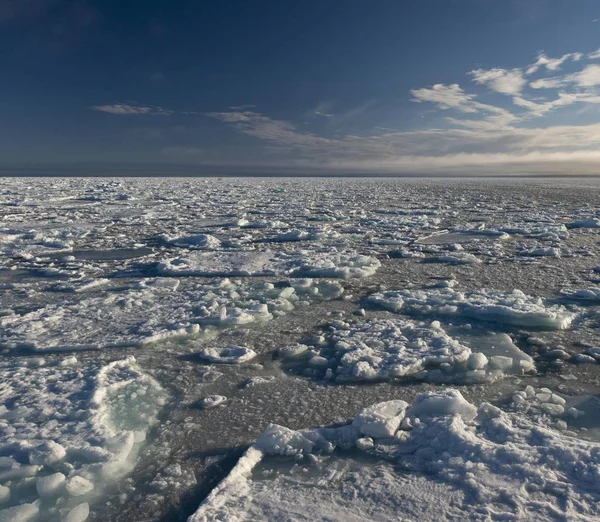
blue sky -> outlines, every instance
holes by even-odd
[[[600,173],[600,3],[596,0],[354,0],[288,1],[0,0],[0,168],[2,172],[37,173],[258,173],[389,174]]]

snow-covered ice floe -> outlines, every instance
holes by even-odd
[[[271,320],[292,310],[297,306],[307,305],[314,301],[338,298],[344,291],[338,283],[324,280],[294,279],[289,286],[277,287],[273,283],[233,281],[226,279],[204,284],[193,283],[183,288],[171,279],[156,278],[143,281],[135,288],[118,292],[107,292],[99,296],[86,297],[84,293],[59,304],[50,304],[22,314],[13,313],[0,317],[0,346],[11,349],[22,348],[37,350],[75,350],[140,345],[177,338],[210,337],[215,334],[214,327],[226,327]]]
[[[216,520],[287,520],[376,521],[389,520],[392,513],[401,520],[437,521],[442,520],[594,520],[600,517],[600,443],[575,438],[567,423],[579,413],[575,408],[565,409],[565,399],[545,389],[537,390],[530,386],[514,394],[512,403],[504,409],[485,402],[478,407],[466,401],[459,391],[451,389],[420,394],[411,406],[400,399],[368,406],[348,423],[336,427],[299,431],[272,424],[246,452],[226,478],[211,493],[187,522],[204,522]],[[287,461],[296,462],[288,471],[284,465]]]
[[[5,362],[0,365],[0,397],[3,403],[0,407],[0,520],[34,520],[38,515],[45,519],[84,521],[89,511],[88,503],[102,495],[102,490],[133,469],[137,448],[145,440],[147,431],[155,422],[160,409],[168,397],[157,381],[142,371],[133,356],[104,365],[80,364],[74,356],[52,364],[42,359],[23,359],[13,362]]]
[[[349,323],[336,320],[330,327],[329,342],[333,347],[333,358],[326,359],[331,377],[337,382],[387,380],[409,377],[437,382],[463,382],[468,383],[494,380],[508,373],[518,374],[535,369],[533,360],[526,354],[520,351],[505,334],[500,341],[509,347],[502,352],[476,352],[448,335],[437,321],[430,324],[395,318],[391,319],[374,319],[361,323]],[[331,348],[327,347],[322,350],[322,355],[329,355]],[[499,344],[497,339],[493,345]]]
[[[368,297],[368,302],[381,306],[391,311],[455,318],[473,319],[526,328],[538,328],[554,330],[567,329],[578,315],[561,305],[549,305],[541,298],[527,295],[518,289],[508,293],[494,290],[475,290],[463,292],[452,289],[430,289],[428,290],[406,290],[392,291],[374,294]]]
[[[247,251],[191,252],[159,263],[157,270],[159,274],[173,276],[220,276],[224,277],[278,275],[297,277],[339,278],[344,279],[372,276],[380,266],[379,260],[374,257],[349,253],[323,253],[307,250],[301,250],[296,252]]]

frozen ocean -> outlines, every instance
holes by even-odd
[[[0,522],[82,521],[417,521],[600,521],[600,179],[176,178],[4,178],[0,182]]]

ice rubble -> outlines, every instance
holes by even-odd
[[[363,323],[353,323],[336,320],[329,326],[328,344],[320,350],[324,360],[322,368],[328,370],[324,378],[334,378],[337,383],[357,381],[378,381],[409,377],[436,382],[460,382],[469,383],[495,380],[507,373],[518,374],[535,369],[532,358],[519,350],[505,334],[490,341],[495,349],[485,348],[486,353],[477,352],[455,340],[445,332],[437,321],[427,324],[405,319],[372,319]]]
[[[392,291],[374,294],[368,297],[368,302],[381,306],[392,311],[449,317],[468,318],[527,328],[541,328],[554,330],[567,329],[578,315],[569,311],[562,305],[547,305],[542,298],[530,296],[517,289],[509,293],[493,290],[475,290],[463,292],[448,288],[449,289],[409,290]]]
[[[301,459],[306,467],[301,488],[294,488],[294,499],[300,506],[310,506],[311,519],[326,518],[333,521],[359,520],[382,520],[386,512],[378,513],[375,507],[385,501],[388,516],[395,512],[413,512],[412,503],[423,501],[418,495],[404,496],[392,486],[397,482],[419,483],[426,488],[441,482],[461,494],[453,495],[453,506],[447,505],[420,519],[432,521],[444,519],[503,520],[525,519],[539,521],[557,518],[582,521],[600,517],[600,444],[575,438],[568,428],[568,421],[579,414],[573,407],[565,411],[565,399],[546,389],[536,390],[530,386],[514,394],[513,403],[504,410],[484,402],[478,408],[469,402],[455,389],[422,393],[410,407],[405,401],[395,400],[369,406],[347,424],[337,427],[298,431],[271,424],[240,459],[228,476],[211,492],[187,522],[206,522],[210,520],[241,520],[250,514],[275,519],[282,515],[289,521],[305,520],[305,512],[289,510],[287,489],[269,486],[270,482],[283,483],[281,473],[267,479],[253,476],[254,471],[267,455]],[[326,489],[332,476],[312,484],[310,467],[322,467],[319,455],[331,455],[336,448],[347,450],[354,448],[371,456],[371,460],[360,459],[360,471],[350,474],[345,483],[342,469],[335,471],[336,481],[316,503],[311,503],[315,486]],[[381,475],[383,468],[377,467],[381,460],[395,464],[385,482],[371,480],[372,475]],[[349,520],[344,496],[356,491],[350,504],[356,510]],[[434,494],[429,501],[446,503]],[[411,473],[406,482],[403,470]]]
[[[273,252],[269,251],[224,251],[220,252],[194,252],[160,262],[157,268],[158,274],[173,276],[218,276],[229,277],[252,276],[273,275],[280,272],[280,263]]]
[[[0,492],[4,492],[0,501],[0,520],[29,520],[37,516],[83,522],[89,512],[88,502],[102,494],[102,489],[132,469],[135,463],[136,449],[145,438],[167,396],[159,384],[151,377],[142,371],[133,356],[104,365],[81,365],[73,357],[61,363],[48,363],[43,359],[26,359],[1,363],[0,368],[0,397],[3,402],[0,411]]]
[[[64,303],[47,305],[23,314],[11,313],[0,318],[0,346],[8,349],[23,348],[38,350],[75,350],[125,346],[135,346],[175,338],[215,336],[214,327],[226,327],[268,320],[314,301],[338,298],[344,291],[338,283],[323,280],[293,279],[290,286],[278,287],[271,283],[234,281],[226,279],[204,284],[193,282],[183,288],[178,285],[176,280],[156,278],[142,281],[137,287],[117,292],[106,292],[99,296],[87,296],[83,293]]]
[[[380,262],[374,257],[349,253],[323,253],[311,250],[304,250],[289,252],[273,252],[268,250],[262,251],[192,252],[160,262],[157,269],[159,274],[173,276],[221,276],[226,277],[247,276],[282,275],[293,277],[349,278],[367,277],[373,275],[380,266]]]

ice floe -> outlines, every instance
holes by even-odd
[[[328,344],[321,349],[323,363],[319,365],[312,364],[312,359],[308,361],[309,366],[328,369],[325,378],[331,376],[337,383],[350,382],[389,380],[408,377],[436,382],[463,382],[468,383],[494,380],[508,374],[519,374],[533,370],[535,366],[532,358],[518,349],[506,335],[499,335],[478,347],[482,352],[475,351],[448,335],[437,321],[430,324],[404,319],[373,319],[359,323],[349,323],[339,320],[332,323],[327,338]]]
[[[301,250],[296,252],[275,253],[270,251],[261,251],[203,252],[195,252],[164,261],[159,264],[157,269],[159,274],[177,276],[222,276],[227,277],[246,276],[283,275],[294,277],[344,278],[367,277],[373,275],[380,266],[380,262],[376,258],[369,256],[340,253],[323,253],[312,251]]]
[[[0,512],[0,520],[29,520],[36,517],[84,521],[89,511],[88,501],[98,499],[103,490],[132,469],[135,464],[136,449],[144,440],[149,429],[156,421],[158,413],[168,397],[157,381],[142,371],[133,356],[104,365],[52,364],[40,360],[5,362],[0,365],[0,394],[3,404],[0,408],[0,483],[6,497]]]
[[[562,305],[548,304],[541,298],[527,295],[518,289],[508,293],[494,290],[475,290],[463,292],[452,289],[404,290],[386,292],[372,295],[367,298],[369,302],[393,311],[426,315],[436,315],[446,317],[467,318],[526,328],[565,329],[571,325],[577,314],[568,310]]]
[[[291,508],[288,486],[300,480],[303,488],[294,488],[295,503],[305,509],[310,506],[311,519],[344,520],[381,520],[393,512],[418,513],[418,520],[470,519],[475,520],[518,519],[539,521],[557,518],[584,521],[599,517],[600,480],[597,471],[600,461],[600,443],[574,438],[567,423],[578,415],[573,407],[566,413],[563,398],[547,389],[536,390],[530,386],[514,395],[512,404],[504,410],[486,402],[477,407],[466,400],[459,391],[453,389],[423,393],[410,405],[398,399],[367,407],[348,424],[337,427],[298,431],[271,424],[252,447],[244,454],[228,476],[209,495],[189,521],[232,520],[249,516],[296,521],[305,520],[305,511]],[[305,472],[291,476],[284,470],[261,477],[260,464],[291,457],[304,459]],[[393,487],[394,483],[420,485],[423,492],[430,491],[429,501],[438,507],[424,511],[417,508],[424,498],[416,494],[404,495]],[[344,452],[337,452],[320,464],[319,455],[331,455],[335,449],[348,450],[354,448],[371,457],[357,460],[353,466],[336,466],[336,462],[343,462]],[[354,501],[348,505],[346,493],[353,495]],[[381,503],[386,507],[382,513],[376,509]],[[327,493],[319,496],[324,487]]]
[[[271,283],[257,282],[233,282],[227,278],[213,283],[194,283],[181,289],[176,280],[156,278],[143,281],[137,287],[118,292],[107,292],[99,296],[87,296],[82,292],[80,297],[57,304],[50,304],[22,314],[9,313],[0,317],[0,346],[11,349],[20,348],[35,350],[77,350],[140,345],[178,338],[202,337],[209,338],[215,334],[213,327],[229,327],[269,320],[289,312],[297,306],[307,305],[316,301],[338,298],[344,291],[338,283],[322,280],[294,279],[290,286],[278,287]]]

